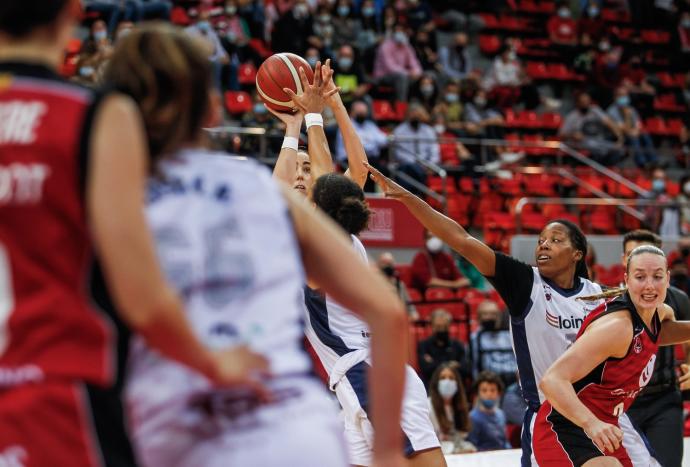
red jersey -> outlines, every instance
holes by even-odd
[[[91,121],[99,99],[94,92],[65,82],[43,66],[17,63],[0,63],[0,389],[49,378],[78,379],[98,384],[110,381],[113,363],[110,351],[112,339],[109,321],[89,306],[87,281],[92,259],[83,192],[83,184]]]
[[[616,423],[619,415],[628,409],[637,395],[649,382],[653,374],[658,346],[658,338],[661,327],[658,311],[654,313],[650,329],[646,326],[627,293],[599,307],[586,318],[578,334],[578,338],[594,320],[611,313],[628,310],[632,319],[633,337],[626,355],[622,358],[610,357],[594,369],[584,378],[573,384],[580,400],[600,419],[608,423]]]

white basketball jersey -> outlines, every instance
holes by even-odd
[[[322,344],[334,351],[337,355],[341,356],[353,350],[368,349],[370,344],[370,333],[367,324],[355,314],[329,297],[307,287],[305,287],[305,300],[307,312],[306,329],[306,334],[320,358],[323,361]],[[368,262],[367,254],[360,240],[356,236],[351,235],[353,247],[357,254],[364,262]],[[315,340],[319,341],[321,345],[315,345]],[[328,365],[324,362],[325,368],[329,371]]]
[[[579,278],[580,284],[573,290],[566,291],[547,281],[540,275],[537,268],[533,266],[534,279],[528,305],[523,316],[511,316],[511,329],[514,349],[518,365],[520,380],[524,398],[530,402],[537,404],[542,403],[545,399],[537,384],[547,370],[570,346],[574,341],[585,317],[604,300],[587,301],[577,300],[578,297],[593,295],[601,293],[601,286],[583,278]]]
[[[183,298],[189,320],[200,341],[219,350],[244,343],[268,359],[274,376],[304,374],[311,370],[311,363],[302,346],[303,326],[302,284],[305,280],[292,223],[285,203],[269,172],[255,162],[222,154],[197,150],[181,152],[175,159],[163,164],[161,181],[150,182],[147,216],[156,241],[160,261],[169,280]],[[128,398],[142,403],[207,390],[210,384],[201,376],[149,349],[139,337],[132,344],[129,365]]]

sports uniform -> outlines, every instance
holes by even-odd
[[[645,387],[652,377],[658,346],[657,340],[662,325],[656,311],[649,330],[643,321],[626,291],[625,295],[599,307],[587,317],[578,336],[595,320],[612,313],[620,312],[629,313],[632,319],[633,335],[626,355],[622,358],[609,357],[586,376],[572,384],[581,402],[589,408],[597,418],[609,424],[618,425],[619,415],[628,409],[640,391]],[[584,431],[557,411],[546,401],[539,410],[534,429],[534,446],[536,459],[541,466],[561,466],[568,465],[579,466],[593,458],[605,455],[615,456],[625,467],[633,465],[623,444],[611,454],[601,452]]]
[[[133,458],[125,436],[117,394],[109,389],[116,377],[115,330],[110,319],[90,306],[86,286],[92,255],[83,192],[92,120],[101,98],[93,92],[65,82],[49,69],[37,64],[0,62],[0,464],[31,466],[56,465],[133,465]],[[106,455],[106,451],[118,453],[114,456]]]
[[[601,286],[583,278],[576,277],[572,289],[565,290],[540,275],[538,269],[497,251],[496,256],[495,275],[488,278],[508,306],[513,347],[516,356],[522,392],[528,407],[525,415],[521,440],[522,455],[521,466],[538,465],[533,455],[532,437],[535,415],[545,398],[538,388],[538,382],[547,370],[568,348],[575,339],[586,316],[604,301],[602,300],[587,302],[576,298],[601,293]],[[632,426],[623,413],[621,423],[624,434],[624,444],[633,457],[635,467],[647,467],[655,465],[643,438]]]
[[[369,351],[370,347],[370,334],[367,325],[353,313],[318,291],[305,286],[305,301],[307,312],[306,335],[329,376],[329,386],[335,393],[343,409],[345,431],[351,463],[364,466],[370,465],[373,445],[373,429],[368,413],[367,372],[371,362]],[[441,446],[430,420],[428,400],[424,385],[413,369],[406,366],[406,381],[402,406],[401,427],[405,437],[405,455]],[[363,261],[367,261],[366,251],[358,238],[352,234],[353,247]]]
[[[186,150],[161,165],[162,179],[150,182],[147,216],[155,236],[161,262],[167,277],[184,299],[190,323],[202,342],[218,349],[244,344],[269,359],[272,378],[265,383],[274,395],[271,403],[261,403],[243,389],[218,389],[203,377],[149,349],[139,337],[133,340],[129,362],[126,400],[134,444],[144,466],[250,466],[296,465],[310,467],[347,466],[347,455],[333,403],[311,372],[311,362],[302,345],[302,285],[305,280],[297,243],[285,203],[267,171],[251,161],[199,150]]]

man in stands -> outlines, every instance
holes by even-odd
[[[469,365],[466,348],[463,343],[450,337],[450,325],[452,321],[452,317],[449,312],[440,307],[432,312],[430,317],[432,330],[432,335],[427,339],[420,341],[417,348],[419,366],[421,374],[421,378],[427,387],[432,375],[439,365],[446,362],[457,362],[459,366],[458,370],[465,380],[470,376]]]
[[[618,127],[624,138],[625,144],[629,147],[635,162],[638,167],[643,168],[649,167],[657,162],[658,157],[655,151],[653,142],[649,134],[644,131],[639,113],[632,104],[627,86],[620,86],[616,88],[614,103],[609,106],[607,110],[608,115]]]
[[[512,341],[509,330],[503,325],[502,312],[496,302],[489,299],[480,304],[477,310],[478,319],[481,327],[471,336],[473,373],[474,377],[486,370],[494,372],[500,376],[506,387],[510,385],[516,380],[517,364],[512,347]]]
[[[395,139],[392,147],[394,159],[398,164],[398,170],[422,185],[426,185],[427,171],[424,162],[435,164],[440,163],[440,149],[435,131],[429,124],[429,115],[421,104],[413,103],[408,108],[406,120],[396,127],[393,132]],[[400,180],[401,184],[415,193],[419,193],[417,187],[405,180]]]
[[[425,230],[425,248],[416,254],[412,262],[412,286],[422,291],[431,287],[443,287],[455,289],[469,286],[469,280],[463,277],[460,273],[451,255],[443,251],[443,241],[429,232]]]
[[[397,101],[407,101],[409,85],[420,77],[423,71],[412,47],[409,43],[409,38],[404,25],[395,24],[393,36],[383,40],[377,51],[374,67],[374,78],[381,84],[392,85],[395,89]]]

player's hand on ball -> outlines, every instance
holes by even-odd
[[[314,82],[310,84],[303,68],[299,67],[299,74],[304,92],[298,96],[289,87],[282,90],[289,95],[296,107],[306,113],[322,113],[326,104],[326,100],[334,94],[338,92],[337,88],[326,92],[324,88],[324,81],[321,70],[321,63],[317,62],[314,74]]]
[[[263,378],[269,376],[269,361],[263,356],[252,351],[247,346],[243,345],[224,350],[213,352],[214,362],[214,367],[211,379],[219,386],[227,387],[238,386],[246,386],[252,389],[262,399],[267,400],[270,398],[268,389],[259,381]]]
[[[606,423],[598,419],[595,419],[583,427],[586,434],[603,453],[612,453],[622,445],[623,433],[621,429],[614,425]]]
[[[411,194],[410,192],[392,180],[385,176],[378,170],[370,165],[366,162],[362,162],[370,173],[370,177],[382,190],[387,198],[400,198]]]

